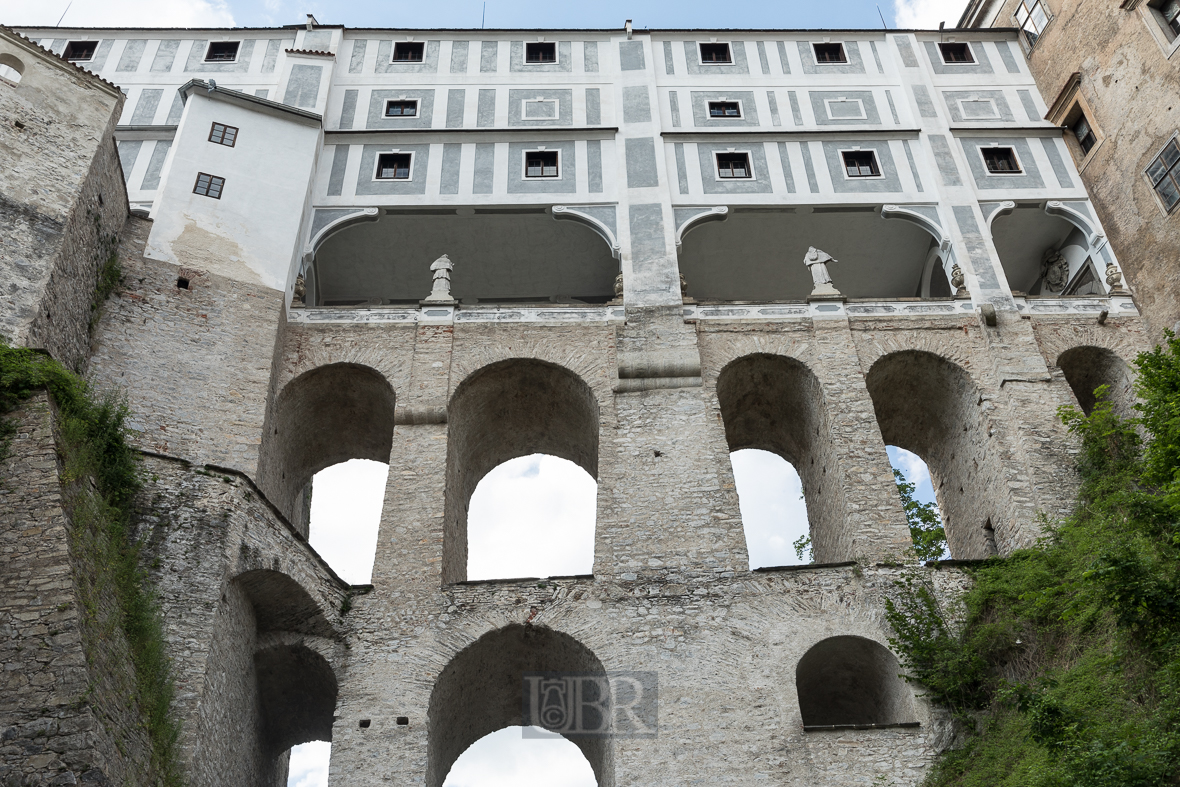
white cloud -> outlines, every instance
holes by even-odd
[[[234,18],[226,0],[74,0],[67,10],[68,0],[55,0],[39,3],[28,0],[0,0],[0,21],[9,26],[55,26],[60,18],[63,26],[82,27],[231,27],[235,25]]]
[[[331,744],[323,741],[316,741],[292,747],[289,764],[288,787],[326,787],[327,783]]]
[[[792,465],[777,454],[755,449],[745,449],[730,454],[749,556],[750,568],[799,564],[793,545],[794,540],[809,534],[809,524],[799,476]],[[810,559],[805,552],[805,562]]]
[[[576,745],[564,738],[522,738],[522,727],[512,726],[490,734],[474,743],[454,763],[444,783],[444,787],[597,787],[591,766]]]
[[[574,463],[548,455],[535,454],[508,461],[494,469],[480,481],[471,498],[468,517],[468,579],[484,579],[585,574],[592,572],[597,486],[592,477]]]
[[[966,0],[894,0],[895,26],[904,29],[937,29],[940,22],[945,22],[948,28],[954,28],[967,5]]]
[[[388,465],[370,460],[355,459],[321,470],[314,478],[310,523],[309,542],[342,579],[353,584],[364,584],[370,582],[377,541],[380,518],[388,473]]]

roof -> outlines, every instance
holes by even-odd
[[[819,34],[842,33],[871,34],[938,33],[936,29],[902,28],[650,28],[646,29],[634,28],[632,34],[649,35],[695,33],[751,34],[760,33],[791,34]],[[339,29],[352,33],[439,33],[492,34],[520,33],[525,34],[550,33],[620,34],[626,33],[625,28],[414,28],[374,27],[349,27],[341,25],[317,25],[316,29]],[[294,32],[305,28],[304,24],[270,27],[211,27],[189,28],[173,27],[53,27],[21,26],[22,31],[88,31],[143,32],[184,31],[195,33],[236,31],[244,33],[282,30]],[[941,32],[979,32],[979,28],[947,28]],[[1008,32],[1015,29],[995,27],[988,30],[996,32]]]
[[[0,25],[0,36],[7,39],[60,68],[67,70],[84,77],[99,85],[104,89],[122,99],[124,94],[119,86],[102,78],[93,72],[89,71],[42,46],[35,43],[15,29]]]
[[[177,90],[185,101],[195,90],[202,90],[205,96],[241,105],[273,115],[287,115],[291,119],[306,125],[320,127],[323,118],[318,114],[284,104],[234,90],[217,86],[214,80],[207,81],[199,79],[191,79]]]

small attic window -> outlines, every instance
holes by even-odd
[[[710,118],[742,118],[740,102],[732,101],[714,101],[708,103],[708,110]]]
[[[843,64],[848,62],[846,54],[842,43],[814,43],[813,48],[815,55],[816,62],[822,64]]]
[[[701,43],[699,46],[701,63],[706,64],[730,64],[733,62],[729,43]]]
[[[63,58],[71,62],[84,62],[92,60],[96,52],[98,41],[69,41],[63,52]]]
[[[1015,151],[1012,147],[981,147],[980,152],[984,159],[987,170],[991,174],[1020,174],[1022,171],[1016,156]]]
[[[424,42],[396,42],[393,47],[392,62],[423,62],[424,58]]]
[[[234,41],[223,41],[221,42],[210,42],[208,46],[204,60],[206,62],[234,62],[237,58],[240,42]]]
[[[525,44],[525,62],[529,64],[550,64],[557,63],[557,55],[556,44],[553,42],[530,42]]]
[[[968,44],[964,42],[952,42],[948,43],[939,43],[938,46],[944,63],[951,64],[970,64],[975,62],[972,52]]]

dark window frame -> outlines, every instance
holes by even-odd
[[[66,45],[62,52],[62,58],[72,63],[89,62],[93,60],[96,54],[99,41],[81,41],[83,40],[76,41],[70,40]],[[74,52],[75,47],[86,50],[86,56],[82,57]]]
[[[377,154],[375,162],[376,167],[373,180],[396,181],[413,181],[414,151],[384,151]],[[394,159],[391,166],[382,167],[382,159]],[[395,174],[390,176],[382,175],[387,171],[391,171]],[[399,166],[402,159],[406,160],[404,168]],[[404,170],[405,176],[399,176],[399,172]]]
[[[525,42],[524,53],[524,63],[527,65],[548,65],[558,63],[558,48],[556,42]],[[533,53],[537,53],[538,57],[532,57]]]
[[[1021,32],[1025,43],[1030,51],[1034,48],[1053,18],[1043,0],[1019,0],[1016,9],[1013,13],[1013,18]]]
[[[235,127],[213,121],[211,125],[208,141],[217,144],[232,148],[236,146],[237,139],[240,129]]]
[[[842,42],[813,42],[812,45],[814,58],[817,65],[841,65],[848,64],[848,57],[846,48]],[[839,54],[838,60],[829,55]],[[828,53],[821,57],[821,52]]]
[[[198,172],[196,180],[194,184],[193,193],[198,195],[220,200],[224,192],[225,178],[202,172]],[[204,184],[201,179],[205,179]]]
[[[1074,136],[1085,158],[1097,146],[1099,139],[1093,124],[1082,108],[1078,105],[1076,119],[1069,124],[1069,130]]]
[[[394,42],[390,57],[391,57],[391,63],[420,63],[424,62],[425,56],[425,42],[413,41],[408,41],[404,42]],[[399,57],[399,50],[408,56],[403,57]]]
[[[968,42],[939,42],[937,45],[944,65],[972,65],[976,64],[973,52]],[[947,58],[948,49],[951,51],[958,51],[966,54],[966,58]]]
[[[393,118],[418,117],[419,103],[418,99],[386,99],[383,117]],[[404,109],[406,105],[413,105],[413,112],[390,113],[390,109],[395,105],[400,105]]]
[[[1166,213],[1171,213],[1180,203],[1180,134],[1174,134],[1160,150],[1145,170],[1144,174]]]
[[[743,118],[743,108],[740,101],[723,100],[707,101],[707,110],[710,119],[739,119]],[[722,110],[721,112],[714,112],[715,107]],[[728,112],[729,107],[733,109],[733,112]]]
[[[733,49],[730,43],[726,42],[700,42],[698,45],[698,54],[701,65],[732,65],[734,61],[733,56]],[[724,59],[715,56],[724,54]],[[707,57],[707,52],[711,54]]]
[[[208,63],[229,63],[236,62],[240,51],[241,41],[220,41],[214,42],[212,41],[207,44],[203,62]],[[222,49],[232,46],[232,54],[228,50],[221,52],[215,52],[214,49]]]
[[[561,179],[562,174],[560,149],[550,150],[524,150],[524,161],[523,178],[527,180],[550,180]],[[539,174],[530,174],[530,168],[539,169]],[[553,169],[553,174],[546,174],[546,169]],[[530,167],[535,161],[536,167]],[[547,163],[551,160],[552,164]]]
[[[1180,0],[1152,0],[1146,4],[1146,9],[1158,25],[1168,40],[1169,44],[1174,44],[1180,36]]]
[[[884,177],[874,148],[856,150],[844,150],[840,151],[844,172],[846,178],[869,178]],[[850,170],[857,169],[855,173]]]
[[[723,180],[747,180],[754,179],[752,163],[752,157],[748,151],[715,151],[714,154],[717,178]],[[736,163],[745,174],[735,174],[739,169],[734,167]]]
[[[1023,175],[1024,171],[1014,146],[997,145],[995,146],[980,146],[979,150],[988,175]],[[989,157],[988,151],[996,152],[1001,151],[1008,151],[1004,159],[1010,161],[1014,168],[999,168],[993,167],[993,163],[1002,160],[995,154]]]

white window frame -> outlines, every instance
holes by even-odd
[[[849,98],[839,97],[835,99],[824,99],[825,109],[828,120],[837,122],[859,120],[868,120],[867,115],[863,100],[856,98]],[[833,117],[831,104],[849,104],[855,103],[859,105],[860,109],[860,113],[859,117]]]
[[[560,119],[560,100],[556,98],[551,98],[537,97],[529,99],[521,99],[521,106],[520,115],[522,121],[534,121],[555,122]],[[528,117],[526,109],[527,104],[538,103],[553,104],[554,114],[550,117]]]
[[[414,181],[416,158],[415,151],[396,149],[377,150],[374,157],[374,168],[372,178],[372,182],[396,182],[401,183]],[[384,154],[402,154],[410,156],[409,176],[406,178],[380,178],[380,157]]]
[[[208,41],[206,47],[202,63],[223,64],[236,63],[241,53],[241,41]],[[209,57],[211,49],[214,44],[224,44],[227,43],[237,43],[233,59],[222,59],[210,60]]]
[[[844,66],[850,64],[848,49],[843,41],[831,42],[833,41],[823,41],[817,42],[811,41],[810,45],[812,49],[813,61],[817,67]],[[821,61],[818,57],[816,46],[821,45],[830,45],[833,44],[839,45],[844,56],[844,61]]]
[[[937,42],[936,46],[942,65],[950,67],[965,66],[974,66],[979,64],[975,57],[974,51],[969,42],[958,42],[951,40],[944,42]],[[972,59],[968,61],[946,61],[941,45],[942,43],[955,44],[965,44]]]
[[[1016,146],[999,143],[989,143],[983,144],[975,143],[977,154],[982,162],[984,174],[989,177],[1001,177],[1005,178],[1009,177],[1024,176],[1028,174],[1024,166]],[[987,161],[982,152],[984,147],[991,148],[1007,148],[1011,151],[1019,169],[1014,172],[992,172],[988,166]]]
[[[1169,41],[1166,33],[1162,27],[1162,21],[1156,16],[1158,12],[1151,8],[1146,0],[1142,0],[1138,5],[1138,10],[1143,20],[1160,48],[1166,59],[1170,59],[1180,48],[1180,34],[1173,40]]]
[[[727,182],[756,181],[758,178],[754,165],[754,159],[751,149],[726,149],[726,150],[713,150],[714,166],[713,170],[715,182]],[[741,178],[735,177],[721,177],[720,170],[719,155],[734,155],[743,153],[746,157],[749,175]]]
[[[417,118],[421,116],[421,102],[419,98],[398,97],[385,99],[382,118],[388,120],[395,120],[405,118]],[[412,115],[389,115],[388,112],[389,105],[395,102],[413,102],[415,105],[415,113]],[[397,61],[401,63],[406,61]]]
[[[1158,159],[1168,145],[1175,139],[1180,145],[1180,131],[1176,131],[1157,149],[1155,154],[1149,161],[1147,166],[1143,169],[1141,174],[1149,189],[1155,202],[1163,215],[1168,216],[1180,210],[1180,201],[1169,209],[1162,201],[1148,172],[1151,163]]]
[[[95,41],[95,47],[90,57],[85,59],[77,58],[68,60],[68,62],[75,63],[81,63],[92,62],[97,53],[97,49],[101,41]],[[88,39],[69,39],[62,51],[62,58],[65,59],[65,51],[69,48],[69,44],[78,43],[88,44],[92,42]]]
[[[735,65],[734,46],[734,41],[697,41],[698,64],[702,66],[715,67],[731,66]],[[730,57],[729,61],[704,61],[701,46],[706,44],[713,45],[721,44],[727,47]]]
[[[876,147],[872,147],[866,148],[858,146],[847,148],[841,148],[837,151],[840,158],[841,169],[844,181],[859,181],[881,179],[885,179],[886,175],[882,163],[882,159],[879,155]],[[878,175],[866,175],[850,176],[847,171],[847,166],[844,161],[844,153],[863,153],[867,151],[871,153],[877,165]]]
[[[995,100],[987,97],[978,97],[976,98],[961,98],[957,100],[960,114],[964,122],[968,122],[980,120],[1003,120]],[[984,117],[969,117],[964,106],[967,103],[987,103],[991,105],[993,112],[992,116]]]
[[[534,148],[526,149],[522,151],[521,165],[521,180],[530,182],[541,181],[559,181],[564,179],[564,173],[562,151],[560,147],[549,149],[551,148],[539,146]],[[531,177],[527,175],[527,158],[530,153],[553,152],[557,157],[557,166],[558,174],[555,176],[541,176]]]
[[[418,64],[425,63],[426,59],[426,41],[410,40],[392,42],[389,58],[389,64]],[[396,48],[398,44],[422,44],[422,58],[419,60],[398,60],[394,59]]]
[[[710,121],[721,121],[740,120],[745,119],[743,100],[737,99],[720,98],[706,100],[706,119]],[[715,117],[711,114],[709,105],[715,103],[736,103],[738,107],[738,116],[723,117]]]
[[[537,41],[531,42],[524,42],[521,53],[522,65],[530,67],[538,67],[559,65],[561,61],[560,47],[559,42]],[[554,55],[555,59],[551,61],[542,61],[530,62],[527,58],[529,43],[534,44],[552,44],[554,48]]]
[[[1026,6],[1031,20],[1033,11],[1038,4],[1047,19],[1037,34],[1037,42],[1029,43],[1026,33],[1018,18],[1016,10],[1012,13],[1011,18],[1013,25],[1019,32],[1019,40],[1027,55],[1032,51],[1042,38],[1055,17],[1044,0],[1018,0],[1017,7]]]

